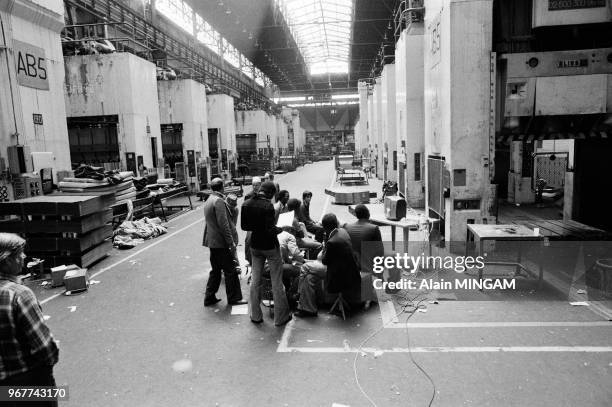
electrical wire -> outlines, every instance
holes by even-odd
[[[411,350],[410,339],[408,329],[408,320],[413,316],[415,312],[418,308],[418,306],[422,300],[417,303],[417,307],[413,312],[409,313],[406,319],[406,336],[408,348],[408,352],[412,363],[422,372],[424,376],[428,379],[432,386],[432,395],[430,400],[427,407],[431,407],[433,404],[437,390],[436,385],[433,379],[423,367],[415,360]]]
[[[419,309],[421,303],[425,301],[427,298],[420,299],[414,306],[414,301],[424,293],[418,293],[413,299],[409,300],[407,295],[402,299],[407,300],[399,312],[395,314],[393,318],[388,322],[384,324],[365,339],[360,344],[357,348],[353,362],[353,369],[355,382],[361,393],[370,403],[374,407],[378,407],[376,403],[371,398],[363,388],[360,383],[357,371],[357,362],[358,356],[362,353],[361,350],[367,342],[379,333],[395,319],[405,312],[408,307],[413,307],[414,309],[410,312],[406,321]],[[412,362],[429,380],[433,386],[433,395],[427,407],[431,407],[432,404],[435,398],[436,388],[435,383],[431,377],[414,359],[411,352],[410,345],[408,346],[409,354]]]
[[[362,341],[357,348],[353,362],[353,370],[355,382],[361,393],[373,407],[378,407],[376,403],[372,399],[363,388],[359,380],[357,369],[357,360],[362,351],[361,351],[365,344],[379,333],[401,315],[406,312],[407,308],[411,307],[414,309],[408,315],[406,319],[406,325],[408,321],[416,312],[419,308],[421,304],[426,298],[419,300],[415,306],[414,301],[423,294],[429,294],[429,292],[417,294],[414,298],[410,299],[407,294],[403,296],[399,302],[402,307],[400,311],[393,316],[389,321],[381,326]],[[432,396],[427,407],[431,407],[435,398],[436,391],[436,387],[435,383],[431,377],[415,360],[411,351],[408,327],[406,326],[406,332],[409,354],[411,361],[426,377],[432,385],[433,389]],[[418,231],[426,232],[420,248],[424,251],[429,242],[429,238],[434,225],[428,222],[419,222]],[[409,276],[414,278],[420,273],[424,274],[424,270],[417,270]],[[408,208],[411,213],[416,213],[412,208]],[[438,270],[434,275],[438,276]]]

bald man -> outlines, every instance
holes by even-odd
[[[221,284],[221,272],[225,277],[225,281],[227,300],[230,305],[246,304],[242,296],[239,278],[234,262],[237,242],[237,235],[230,210],[226,204],[223,192],[224,187],[223,182],[220,178],[216,178],[211,181],[211,194],[204,204],[205,224],[203,245],[209,248],[211,269],[204,297],[204,306],[210,306],[222,301],[215,296]]]

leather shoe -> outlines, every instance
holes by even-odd
[[[293,313],[293,315],[300,318],[317,317],[318,314],[315,312],[311,312],[303,310],[297,310],[297,311]]]
[[[243,299],[241,300],[230,302],[227,304],[231,305],[241,305],[248,304],[248,301]]]
[[[204,306],[211,306],[216,304],[222,300],[220,299],[216,298],[209,299],[205,299],[204,302]]]
[[[263,323],[263,319],[259,320],[255,320],[251,319],[251,322],[255,324],[258,324]]]

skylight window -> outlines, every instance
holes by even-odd
[[[193,15],[193,8],[183,1],[175,0],[158,0],[155,4],[157,10],[163,14],[176,24],[189,33],[193,35],[193,25],[192,21]]]
[[[283,13],[298,46],[310,70],[311,75],[318,75],[330,73],[348,73],[349,69],[350,42],[351,32],[351,23],[353,8],[353,0],[276,0]]]

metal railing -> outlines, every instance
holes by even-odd
[[[402,0],[394,13],[394,29],[395,41],[397,42],[402,31],[409,28],[412,24],[424,22],[424,12],[425,14],[424,0]]]
[[[65,3],[86,11],[106,21],[92,24],[104,27],[103,35],[108,34],[108,28],[115,28],[135,44],[141,44],[143,49],[152,52],[161,51],[170,59],[182,59],[194,72],[193,77],[210,86],[219,83],[232,90],[237,91],[242,99],[265,105],[273,104],[265,95],[262,88],[236,69],[225,67],[224,61],[220,57],[205,49],[204,45],[196,44],[195,40],[183,41],[152,24],[127,6],[122,4],[116,0],[65,0]],[[87,23],[78,26],[87,27]]]

